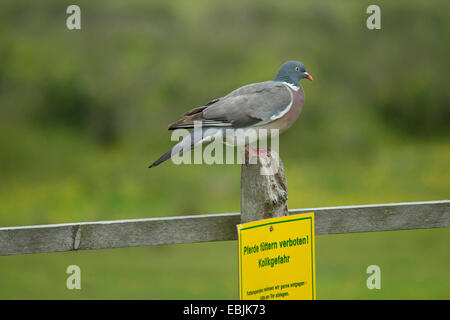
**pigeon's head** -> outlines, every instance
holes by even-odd
[[[298,87],[300,85],[299,82],[301,79],[305,78],[311,81],[313,80],[312,76],[307,73],[305,67],[301,62],[293,61],[288,61],[281,66],[275,79],[275,81],[286,82],[293,85]]]

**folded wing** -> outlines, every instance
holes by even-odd
[[[241,128],[256,125],[273,121],[284,115],[288,111],[292,104],[292,94],[288,88],[283,83],[272,81],[263,82],[247,85],[235,90],[229,94],[221,98],[213,100],[205,105],[191,110],[185,113],[181,119],[173,123],[169,126],[169,130],[180,128],[193,128],[195,122],[200,122],[203,127],[226,127]]]

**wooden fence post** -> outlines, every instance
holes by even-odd
[[[283,165],[277,153],[273,152],[271,156],[270,161],[277,163],[277,169],[274,174],[264,175],[260,171],[265,169],[259,158],[256,164],[242,164],[241,175],[241,223],[243,223],[270,218],[284,216],[288,215],[288,209],[286,201],[288,197],[287,184]]]

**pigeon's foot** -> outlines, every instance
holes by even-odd
[[[266,148],[255,148],[248,144],[245,148],[246,155],[245,158],[245,164],[250,164],[251,162],[252,164],[251,159],[255,157],[258,158],[270,158],[271,156],[271,149],[270,147]]]

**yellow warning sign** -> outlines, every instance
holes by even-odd
[[[238,225],[239,267],[239,291],[240,299],[247,300],[265,300],[280,299],[299,300],[316,299],[315,281],[314,226],[314,212],[296,215],[262,220]]]

